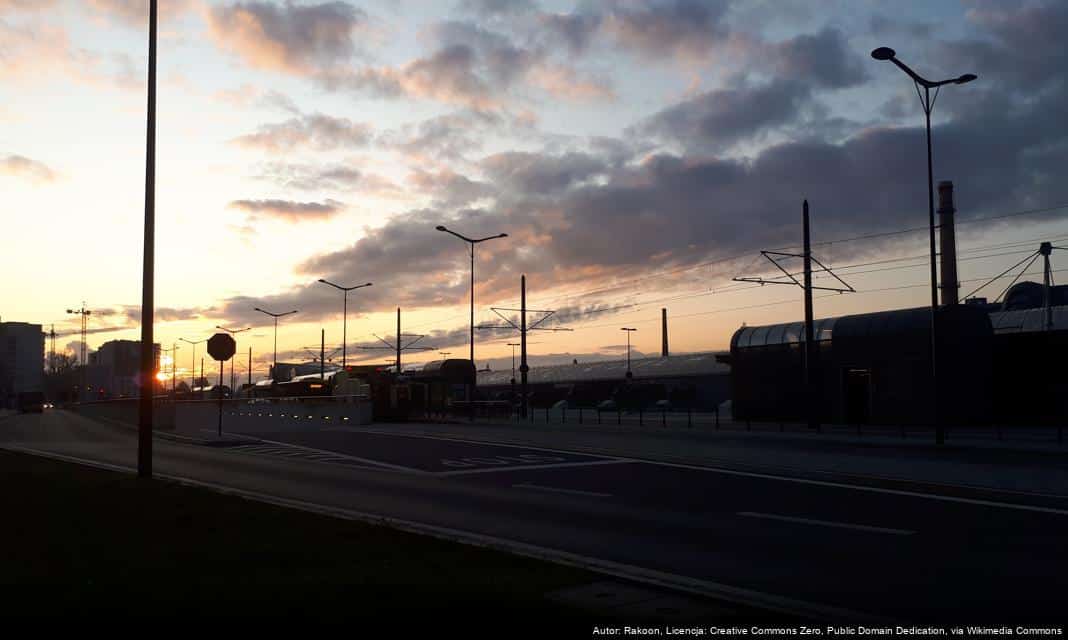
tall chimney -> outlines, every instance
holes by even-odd
[[[662,308],[662,357],[666,358],[669,356],[668,337],[667,312],[667,308]]]
[[[949,181],[941,181],[938,185],[939,207],[941,274],[942,306],[958,305],[959,285],[957,277],[957,265],[954,216],[955,212],[953,197],[953,183]]]

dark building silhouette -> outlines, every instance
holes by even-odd
[[[943,420],[953,424],[975,424],[990,421],[992,406],[993,329],[988,314],[981,309],[960,305],[941,308],[939,320],[938,387],[936,391],[931,374],[930,310],[926,308],[898,310],[822,319],[813,322],[818,355],[814,364],[814,398],[821,423],[912,425],[933,424],[936,392],[938,411]],[[804,422],[808,400],[803,383],[803,323],[795,322],[768,326],[741,327],[731,339],[732,412],[735,420]]]

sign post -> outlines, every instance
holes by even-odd
[[[223,394],[223,372],[225,367],[224,362],[232,358],[236,350],[236,343],[232,337],[227,333],[216,333],[207,342],[208,353],[220,363],[219,394],[218,429],[218,437],[221,438],[222,430]]]

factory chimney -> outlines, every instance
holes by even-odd
[[[949,181],[941,181],[938,185],[939,206],[938,210],[940,230],[941,279],[942,299],[942,306],[958,305],[959,285],[957,277],[957,265],[954,216],[955,212],[953,197],[953,183]]]
[[[662,308],[662,352],[661,356],[665,358],[669,356],[668,337],[667,312],[667,308]]]

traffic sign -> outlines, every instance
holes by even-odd
[[[217,361],[224,361],[228,360],[235,354],[236,348],[236,342],[228,333],[216,333],[208,341],[207,346],[209,354]]]

